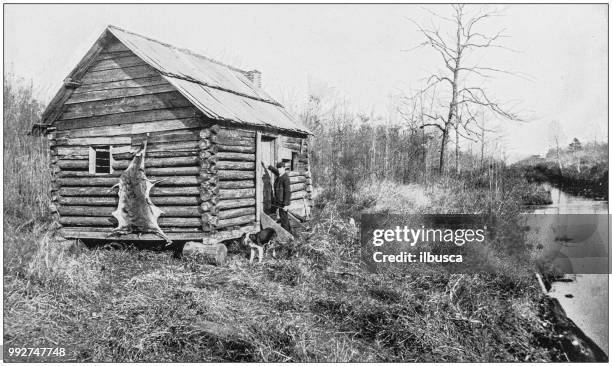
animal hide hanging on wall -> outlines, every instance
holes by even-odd
[[[127,169],[123,172],[117,185],[119,189],[118,193],[119,197],[118,208],[112,212],[112,216],[117,220],[118,226],[108,235],[123,235],[133,233],[143,234],[144,233],[152,233],[157,235],[166,240],[167,245],[172,243],[169,237],[162,231],[157,222],[159,216],[164,212],[152,203],[150,197],[150,189],[160,181],[154,182],[148,179],[145,174],[145,166],[146,140],[135,153]]]

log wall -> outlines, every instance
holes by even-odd
[[[174,239],[203,237],[202,219],[205,212],[201,192],[201,169],[200,165],[202,118],[198,111],[155,70],[149,66],[120,44],[111,43],[98,54],[80,81],[81,85],[76,88],[64,104],[56,124],[57,130],[51,134],[51,167],[54,174],[51,196],[59,224],[68,236],[87,237],[104,237],[115,225],[110,221],[112,211],[116,208],[118,202],[117,189],[111,189],[130,162],[133,142],[147,134],[146,173],[150,180],[163,180],[151,190],[151,201],[164,211],[157,222]],[[111,174],[89,174],[89,148],[96,145],[110,145],[113,159]]]
[[[297,168],[289,173],[290,177],[292,195],[291,196],[291,204],[289,208],[290,211],[304,217],[309,217],[312,210],[312,182],[308,157],[308,138],[282,136],[280,139],[281,146],[293,152],[297,153]]]
[[[255,175],[256,169],[255,164],[256,136],[255,132],[235,128],[221,127],[217,136],[218,151],[216,162],[216,169],[218,181],[218,220],[216,230],[236,230],[241,228],[254,226],[256,219],[256,188]]]

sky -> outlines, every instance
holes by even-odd
[[[47,103],[59,88],[62,81],[88,50],[107,25],[111,24],[212,57],[245,69],[257,69],[262,72],[264,89],[281,102],[302,101],[320,85],[332,88],[339,97],[346,99],[355,110],[382,114],[388,109],[390,95],[409,95],[413,89],[424,85],[426,76],[441,69],[440,58],[429,48],[413,48],[423,40],[411,20],[426,24],[436,20],[429,11],[449,15],[450,7],[446,5],[166,5],[15,4],[4,6],[4,68],[34,84],[36,97]],[[584,141],[608,139],[608,5],[560,5],[540,4],[495,6],[504,15],[482,24],[481,32],[492,34],[504,28],[503,44],[514,51],[501,49],[479,50],[469,57],[469,62],[515,72],[515,75],[500,74],[484,83],[491,97],[518,112],[524,122],[494,120],[504,153],[511,161],[532,154],[544,154],[550,145],[549,127],[553,121],[559,124],[567,144],[574,136]],[[483,6],[471,5],[466,10],[476,11]]]

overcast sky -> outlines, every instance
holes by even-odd
[[[440,68],[440,61],[435,53],[424,48],[405,52],[422,40],[409,18],[426,23],[433,17],[419,5],[86,5],[4,5],[4,68],[34,82],[38,98],[47,102],[58,89],[62,81],[109,23],[249,69],[262,70],[264,88],[280,100],[302,100],[307,95],[310,85],[325,83],[344,97],[358,110],[385,112],[389,96],[420,86],[427,74]],[[523,123],[505,122],[503,145],[511,158],[545,152],[548,146],[548,126],[550,121],[558,121],[568,141],[574,137],[584,140],[606,140],[608,127],[607,64],[607,32],[608,10],[606,5],[509,5],[502,8],[504,16],[483,25],[482,32],[492,32],[503,28],[510,37],[504,40],[505,45],[520,52],[496,50],[474,54],[471,60],[480,64],[528,74],[530,78],[502,75],[486,84],[491,96],[516,108],[528,121]],[[448,5],[424,5],[437,12],[448,13]]]

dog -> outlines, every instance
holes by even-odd
[[[264,247],[271,247],[273,251],[273,257],[275,257],[275,251],[274,244],[277,234],[275,230],[271,228],[267,228],[255,234],[250,234],[246,233],[242,236],[241,241],[243,245],[250,247],[251,250],[250,255],[250,259],[249,263],[253,263],[254,258],[256,249],[258,252],[258,262],[261,263],[263,258],[264,251]]]

